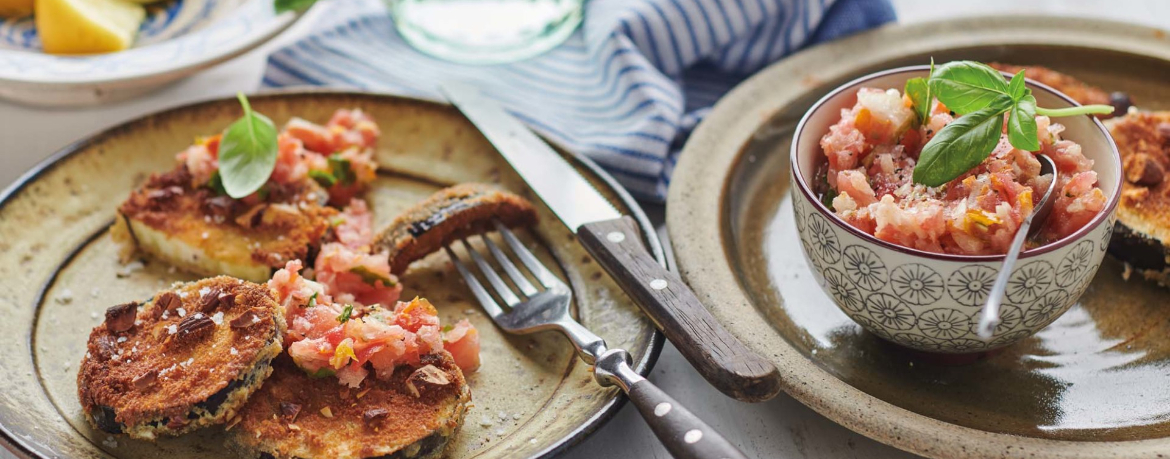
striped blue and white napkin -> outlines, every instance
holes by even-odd
[[[524,62],[492,66],[469,66],[438,60],[415,51],[398,36],[390,18],[379,0],[342,0],[331,3],[318,32],[272,54],[262,83],[267,87],[314,85],[362,88],[441,100],[434,83],[454,78],[477,84],[535,130],[563,146],[590,157],[614,175],[636,198],[663,201],[677,155],[687,135],[719,97],[753,72],[806,46],[880,25],[895,19],[888,0],[593,0],[586,2],[584,24],[566,43],[545,54]]]

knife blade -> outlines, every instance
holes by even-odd
[[[517,170],[529,185],[568,228],[574,232],[585,223],[617,219],[622,216],[577,170],[525,125],[493,101],[484,97],[477,87],[462,83],[445,83],[441,88],[449,100],[468,118]]]
[[[677,275],[668,271],[655,261],[642,245],[640,231],[632,218],[624,216],[571,165],[537,135],[500,105],[480,92],[475,86],[459,82],[445,82],[439,89],[483,134],[563,223],[578,236],[579,241],[708,382],[729,396],[746,401],[763,401],[775,396],[780,390],[779,372],[774,365],[748,348],[721,325]]]

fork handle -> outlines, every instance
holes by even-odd
[[[687,285],[675,274],[668,271],[652,258],[642,244],[639,230],[633,219],[627,216],[618,219],[584,224],[578,230],[578,236],[582,244],[611,276],[635,301],[665,335],[706,380],[726,395],[744,401],[757,402],[773,398],[780,390],[779,374],[774,365],[749,349],[719,324]]]
[[[746,456],[720,434],[647,379],[631,385],[628,396],[659,440],[676,459],[746,459]]]
[[[618,385],[626,394],[659,440],[676,459],[746,459],[746,456],[720,434],[655,385],[634,371],[629,365],[629,353],[620,349],[612,349],[601,355],[595,365],[595,374],[602,385]]]

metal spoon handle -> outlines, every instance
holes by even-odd
[[[986,303],[983,309],[977,329],[978,335],[985,340],[991,338],[996,327],[999,323],[1000,306],[1006,290],[1006,285],[1024,244],[1028,236],[1034,213],[1031,213],[1023,222],[1018,230],[1006,255],[999,273],[993,285]]]

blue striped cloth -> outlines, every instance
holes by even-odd
[[[663,201],[674,164],[685,138],[715,101],[741,80],[766,65],[811,44],[867,29],[894,20],[894,13],[887,0],[593,0],[586,2],[584,24],[566,43],[541,56],[521,62],[494,66],[467,66],[431,58],[412,49],[397,34],[383,6],[376,0],[339,0],[326,6],[331,13],[312,35],[272,54],[263,79],[264,86],[321,85],[377,90],[441,100],[434,82],[456,78],[477,84],[535,130],[563,147],[590,156],[640,199]]]

